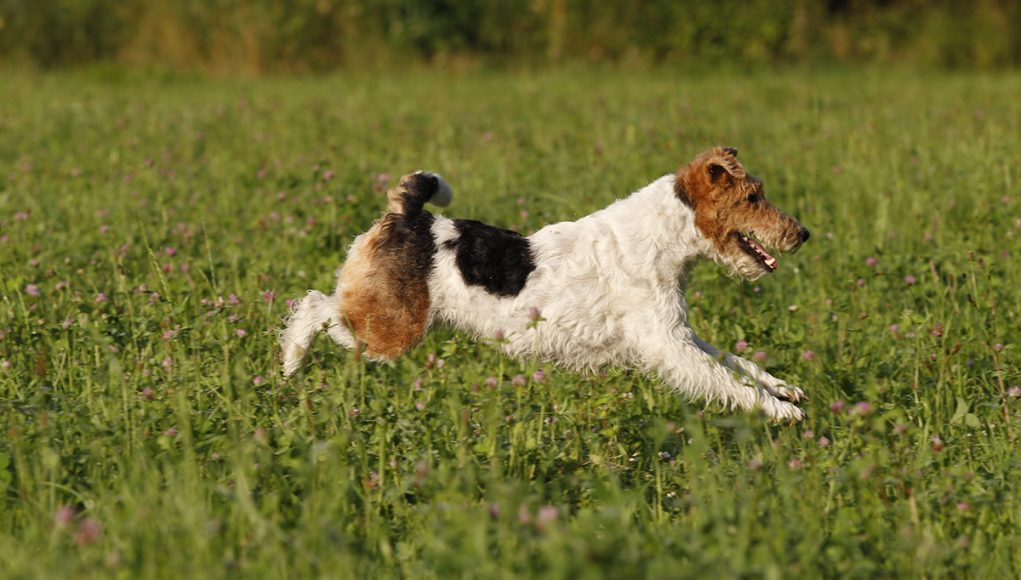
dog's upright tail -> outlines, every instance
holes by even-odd
[[[435,173],[424,171],[416,171],[416,172],[402,177],[398,185],[388,192],[388,212],[410,216],[420,213],[427,202],[440,207],[446,207],[451,202],[453,194],[451,188],[441,176]]]

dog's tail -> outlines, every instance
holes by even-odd
[[[417,172],[402,177],[398,185],[388,192],[388,209],[390,213],[412,216],[421,212],[425,203],[429,202],[440,207],[446,207],[451,202],[453,195],[451,188],[441,176],[435,173],[424,171],[415,171]]]

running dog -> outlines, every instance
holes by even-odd
[[[625,366],[657,374],[669,387],[689,397],[717,401],[732,409],[760,409],[773,420],[800,421],[805,415],[798,405],[806,395],[751,362],[713,347],[696,335],[689,324],[685,294],[688,272],[700,258],[711,259],[734,275],[751,281],[776,270],[779,262],[765,248],[794,253],[809,237],[809,230],[765,199],[762,181],[747,173],[737,158],[737,149],[717,147],[699,154],[692,162],[601,210],[575,221],[551,224],[527,237],[473,220],[452,219],[423,210],[425,202],[446,207],[453,197],[449,185],[436,173],[418,172],[402,177],[398,186],[388,192],[388,211],[352,243],[332,296],[313,290],[296,305],[281,336],[284,376],[295,374],[318,331],[323,330],[336,342],[379,362],[394,359],[416,344],[434,323],[444,323],[478,337],[497,338],[509,355],[535,357],[573,369],[596,369],[610,365]]]

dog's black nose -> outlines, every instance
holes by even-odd
[[[805,227],[801,227],[798,233],[798,237],[801,243],[805,242],[809,239],[810,235],[810,231]]]

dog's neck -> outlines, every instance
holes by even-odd
[[[674,187],[675,175],[666,175],[635,193],[629,198],[627,211],[632,214],[631,218],[643,244],[647,245],[650,252],[647,257],[659,275],[680,281],[682,290],[686,285],[688,273],[701,257],[707,257],[711,244],[698,230],[695,224],[695,215],[691,208],[676,196]]]

